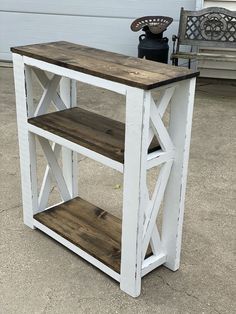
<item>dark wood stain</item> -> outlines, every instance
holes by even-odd
[[[12,52],[27,56],[63,67],[89,74],[112,81],[147,90],[160,86],[198,76],[200,72],[194,72],[185,68],[177,67],[156,62],[137,58],[123,55],[98,49],[92,48],[63,41],[49,43],[39,44],[11,48]]]
[[[120,272],[121,240],[121,220],[114,216],[78,197],[34,216],[35,219],[66,239],[74,244],[116,271]]]
[[[124,163],[125,130],[125,124],[120,122],[97,114],[77,107],[39,116],[28,120],[29,123],[41,128],[75,143],[92,150],[107,157],[122,163]],[[149,148],[149,152],[152,152],[160,148],[159,143],[154,139]]]
[[[34,215],[34,219],[35,219],[55,232],[97,259],[118,273],[120,272],[121,250],[121,221],[120,219],[80,198],[81,197],[77,197],[60,205],[58,205],[44,212]],[[151,255],[150,247],[146,256]]]

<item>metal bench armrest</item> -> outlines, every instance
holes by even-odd
[[[173,54],[178,52],[176,50],[176,48],[179,46],[177,45],[179,37],[175,35],[172,35],[173,49]]]

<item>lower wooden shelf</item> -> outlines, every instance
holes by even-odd
[[[92,256],[117,273],[120,274],[121,254],[121,235],[122,227],[120,219],[102,209],[86,201],[79,197],[76,198],[61,204],[55,206],[38,214],[34,215],[34,219],[74,245],[88,254]],[[147,251],[146,258],[153,254],[150,245]]]
[[[34,219],[52,230],[64,238],[94,257],[118,273],[120,272],[121,248],[121,221],[120,219],[80,198],[81,197],[76,197],[76,198],[51,208],[43,212],[34,215]]]

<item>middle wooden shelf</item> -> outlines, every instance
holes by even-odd
[[[92,112],[78,107],[73,108],[46,114],[36,117],[28,119],[28,123],[75,143],[111,159],[124,164],[125,131],[125,124],[123,123],[109,118]],[[158,142],[155,138],[148,149],[148,154],[161,148]]]

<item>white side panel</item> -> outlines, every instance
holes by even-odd
[[[175,146],[175,157],[165,194],[163,206],[162,244],[168,259],[164,265],[174,271],[179,268],[180,258],[184,206],[187,175],[189,152],[190,147],[191,131],[195,85],[196,78],[193,79],[181,82],[178,86],[171,102],[170,115],[170,123],[169,130],[170,136]]]
[[[30,133],[27,128],[27,118],[32,117],[33,101],[31,89],[30,71],[24,66],[23,59],[20,55],[13,54],[14,70],[14,76],[16,100],[17,121],[19,145],[21,176],[22,197],[23,205],[23,213],[24,223],[31,228],[34,228],[33,223],[33,216],[37,211],[38,207],[37,188],[37,173],[36,146],[34,134]]]
[[[139,89],[131,88],[127,91],[126,104],[125,139],[125,153],[124,176],[123,203],[122,226],[121,255],[121,273],[120,288],[131,296],[136,297],[140,294],[141,288],[142,256],[142,240],[144,217],[144,213],[146,205],[146,197],[145,193],[146,187],[146,165],[148,144],[147,139],[148,139],[150,112],[150,105],[151,93]],[[137,107],[133,110],[133,104]]]

